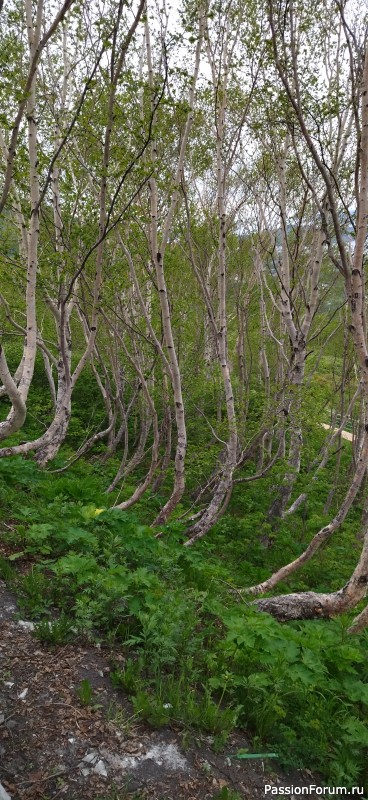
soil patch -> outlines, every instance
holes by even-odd
[[[138,721],[128,700],[122,692],[114,690],[109,678],[109,652],[97,647],[75,643],[53,648],[43,646],[33,635],[33,624],[19,618],[15,599],[0,580],[0,800],[42,800],[61,798],[68,800],[123,800],[130,797],[155,800],[212,800],[226,787],[244,798],[264,798],[264,784],[304,786],[312,782],[309,776],[294,775],[288,778],[270,770],[269,763],[240,761],[228,756],[250,745],[241,734],[234,735],[226,747],[226,753],[215,753],[211,748],[211,739],[203,737],[183,739],[183,731],[169,729],[153,730]],[[78,686],[87,678],[93,688],[93,695],[88,705],[82,705],[78,695]]]

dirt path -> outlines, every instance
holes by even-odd
[[[344,430],[342,431],[341,432],[341,436],[342,438],[351,442],[353,440],[353,436],[352,433]],[[326,430],[331,430],[331,426],[325,423],[321,423],[321,426]],[[333,430],[334,432],[339,429],[338,428],[334,428]]]
[[[228,754],[250,745],[242,736],[236,734],[228,744],[224,755],[212,751],[209,737],[186,737],[186,747],[182,729],[154,731],[137,722],[129,702],[123,694],[114,690],[109,679],[108,653],[98,648],[74,644],[55,648],[43,647],[32,634],[32,623],[19,619],[14,599],[0,580],[0,800],[50,800],[55,797],[71,800],[124,800],[130,798],[158,800],[209,800],[220,796],[225,787],[237,792],[240,798],[262,798],[266,783],[301,786],[308,785],[298,774],[286,780],[270,771],[270,763],[240,761],[229,758]],[[77,688],[86,677],[94,688],[92,701],[83,707],[78,697]]]

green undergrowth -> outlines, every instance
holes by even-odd
[[[318,772],[332,785],[360,785],[365,778],[368,747],[368,686],[367,635],[347,636],[348,618],[281,625],[229,591],[231,587],[250,585],[302,548],[324,519],[318,499],[311,494],[307,508],[289,522],[282,521],[276,531],[270,525],[263,507],[264,494],[251,483],[247,489],[236,488],[231,511],[197,547],[183,549],[184,527],[178,520],[165,527],[161,539],[145,524],[150,510],[150,496],[135,513],[113,509],[111,496],[105,494],[106,472],[100,463],[80,462],[65,474],[41,472],[31,460],[9,458],[0,460],[0,519],[4,548],[0,563],[0,574],[17,593],[21,614],[36,621],[35,635],[47,647],[60,645],[82,636],[111,646],[111,653],[122,653],[123,659],[112,660],[111,682],[131,698],[135,715],[153,726],[180,725],[185,732],[200,731],[212,737],[214,747],[222,748],[235,726],[245,731],[252,752],[276,752],[283,768],[305,767]],[[285,588],[320,588],[327,591],[343,584],[358,554],[355,516],[315,563],[293,578]],[[88,687],[79,687],[79,702],[89,702]]]

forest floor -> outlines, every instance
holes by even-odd
[[[158,730],[152,730],[134,718],[132,707],[123,692],[114,689],[109,679],[109,651],[82,643],[55,647],[44,647],[32,635],[33,624],[20,619],[15,598],[0,580],[0,800],[48,800],[52,798],[65,798],[69,800],[138,800],[149,799],[208,800],[212,798],[265,798],[265,785],[282,786],[304,786],[314,782],[310,774],[286,776],[276,771],[272,762],[237,760],[228,756],[250,746],[241,734],[232,735],[224,753],[213,752],[210,737],[188,735],[182,727]],[[84,706],[78,695],[78,687],[83,679],[93,688],[93,697]]]

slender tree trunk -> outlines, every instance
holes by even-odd
[[[225,462],[221,470],[220,477],[209,505],[201,517],[188,531],[190,537],[184,545],[188,546],[204,536],[220,516],[224,503],[228,504],[231,494],[233,482],[233,474],[237,464],[238,433],[234,397],[228,353],[227,328],[227,279],[226,246],[227,223],[225,194],[226,188],[226,172],[224,160],[225,119],[227,102],[228,56],[228,32],[229,20],[227,20],[223,46],[223,74],[216,75],[215,68],[210,48],[208,50],[213,76],[213,87],[216,97],[217,110],[216,123],[216,131],[217,143],[216,150],[217,172],[217,204],[219,221],[218,242],[218,313],[219,322],[217,333],[217,348],[224,389],[229,433],[227,445]]]
[[[5,356],[3,352],[0,361],[0,377],[5,387],[11,391],[13,405],[6,420],[0,423],[0,440],[19,430],[23,424],[26,416],[26,405],[29,390],[33,376],[37,347],[36,287],[37,281],[39,228],[39,202],[40,198],[38,164],[37,129],[36,88],[36,73],[34,73],[29,89],[27,104],[29,172],[30,198],[30,220],[28,233],[27,252],[26,311],[26,335],[22,361],[22,373],[16,390],[15,384],[9,382],[9,371],[5,363]],[[35,59],[40,43],[43,12],[43,0],[38,0],[35,26],[33,22],[32,5],[31,0],[26,1],[26,14],[30,59],[31,63]]]
[[[354,478],[337,513],[331,522],[317,532],[306,549],[297,559],[282,567],[267,580],[247,590],[251,593],[260,594],[273,589],[278,583],[287,578],[311,559],[320,548],[324,544],[330,539],[332,535],[341,525],[345,519],[356,497],[362,483],[365,474],[368,457],[368,433],[365,438],[364,445],[358,461]]]
[[[173,333],[164,266],[164,256],[180,195],[180,186],[182,182],[186,150],[194,118],[194,102],[196,85],[199,71],[204,31],[204,9],[200,6],[198,10],[198,36],[195,57],[194,69],[189,91],[188,102],[189,109],[182,138],[176,171],[173,182],[173,190],[171,202],[165,221],[160,246],[158,242],[158,191],[156,178],[152,177],[149,182],[150,190],[150,213],[151,217],[150,234],[150,245],[151,257],[155,270],[162,318],[162,322],[165,344],[167,350],[174,401],[176,426],[177,430],[177,442],[174,465],[175,471],[174,486],[171,495],[155,519],[153,525],[159,525],[164,524],[181,499],[185,489],[185,461],[187,445],[187,435],[180,368]],[[147,58],[150,88],[154,91],[153,73],[149,25],[146,19],[146,36]],[[151,154],[153,163],[157,164],[157,145],[153,141]]]
[[[161,435],[165,443],[165,448],[159,472],[153,484],[152,489],[154,493],[158,492],[166,476],[167,471],[170,465],[172,446],[172,417],[167,377],[165,373],[163,376],[163,390],[164,416]]]

